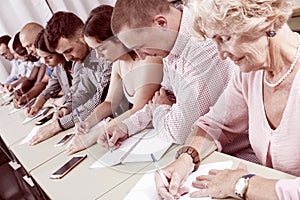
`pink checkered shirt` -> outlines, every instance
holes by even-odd
[[[192,125],[198,118],[209,111],[209,107],[215,103],[227,85],[233,73],[237,68],[230,60],[221,60],[219,56],[215,45],[213,41],[208,39],[204,41],[197,42],[191,35],[192,25],[193,20],[188,9],[184,7],[182,17],[180,30],[174,46],[169,55],[163,59],[164,63],[164,75],[162,83],[162,87],[173,92],[176,98],[176,103],[171,106],[167,105],[159,105],[152,114],[148,105],[145,105],[143,109],[137,112],[129,118],[123,121],[127,126],[129,135],[139,132],[149,126],[153,126],[158,132],[161,138],[165,140],[180,144],[183,144],[190,133]]]

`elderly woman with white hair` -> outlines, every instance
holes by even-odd
[[[216,42],[220,56],[224,59],[228,57],[233,60],[240,70],[235,76],[216,104],[210,109],[209,113],[203,116],[196,122],[192,132],[184,147],[177,153],[177,160],[162,170],[170,182],[170,186],[166,188],[162,182],[160,176],[156,174],[156,184],[158,193],[165,199],[173,199],[188,191],[181,186],[190,173],[196,170],[202,159],[216,150],[221,150],[224,145],[231,142],[233,138],[245,130],[249,128],[249,138],[252,147],[261,164],[300,177],[300,171],[300,141],[299,133],[300,127],[300,76],[299,72],[300,62],[299,56],[300,52],[300,36],[291,30],[286,23],[292,12],[292,0],[198,0],[191,3],[195,13],[195,31],[205,38],[211,38]],[[208,196],[222,198],[230,196],[235,198],[246,199],[300,199],[300,178],[285,180],[268,179],[249,173],[243,163],[235,170],[211,170],[209,175],[197,177],[192,185],[200,189],[189,195],[193,197]]]

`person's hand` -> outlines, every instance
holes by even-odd
[[[170,101],[165,89],[161,88],[160,89],[160,90],[155,92],[154,97],[153,95],[152,101],[151,99],[148,103],[151,110],[153,112],[158,106],[164,104],[172,106],[174,102]]]
[[[20,106],[16,98],[13,98],[13,104],[14,108],[18,109],[22,107],[21,104]]]
[[[29,145],[34,145],[40,143],[40,142],[45,140],[53,136],[57,133],[61,131],[62,131],[58,123],[58,120],[56,120],[46,125],[41,127],[37,132],[31,139],[29,142]]]
[[[76,123],[75,126],[75,132],[78,134],[87,134],[89,131],[91,127],[89,121],[85,120],[86,121]]]
[[[235,185],[237,181],[240,177],[249,173],[245,164],[241,163],[238,167],[238,168],[233,170],[229,169],[221,170],[211,170],[209,171],[209,175],[205,175],[199,176],[196,179],[193,183],[193,187],[194,187],[201,189],[190,194],[191,197],[201,197],[208,196],[217,198],[236,197],[234,193],[235,187]]]
[[[164,199],[170,200],[177,199],[181,196],[189,192],[188,188],[182,186],[185,181],[194,168],[194,165],[191,156],[187,154],[182,154],[179,158],[169,165],[162,170],[164,174],[169,182],[169,186],[167,188],[164,184],[158,172],[155,173],[155,175],[156,189],[159,195]]]
[[[87,148],[95,144],[96,144],[97,139],[99,135],[99,131],[93,131],[86,134],[75,134],[71,141],[70,142],[66,147],[65,149],[65,153],[68,155],[70,155],[77,152]]]
[[[12,84],[5,84],[4,87],[5,92],[10,92],[8,93],[13,92],[13,88]]]
[[[39,112],[41,108],[39,106],[35,105],[31,106],[28,106],[27,111],[27,116],[32,118],[33,117]]]
[[[23,94],[22,90],[20,89],[15,90],[13,93],[14,97],[18,102],[19,99]]]
[[[58,119],[64,116],[69,114],[69,113],[68,109],[64,108],[59,109],[58,111],[54,113],[53,118],[54,119]]]
[[[27,96],[25,95],[27,94],[23,95],[18,99],[18,103],[20,107],[22,107],[27,103],[28,103],[29,100]]]
[[[108,148],[112,150],[119,148],[121,146],[122,142],[128,138],[127,127],[124,123],[120,123],[116,124],[113,122],[108,125],[107,130],[108,131],[106,134],[105,128],[101,129],[100,135],[99,136],[96,142],[106,148]],[[107,136],[107,134],[109,138],[109,142]]]

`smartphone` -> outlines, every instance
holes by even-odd
[[[50,178],[53,179],[59,179],[66,175],[69,172],[77,165],[87,157],[87,155],[75,155],[67,162],[57,170],[50,175]]]
[[[48,121],[53,118],[54,112],[51,113],[40,120],[35,123],[35,125],[41,125],[47,122]]]
[[[69,133],[64,136],[61,140],[54,145],[56,147],[58,147],[66,144],[75,134],[75,132],[71,132],[73,133]]]

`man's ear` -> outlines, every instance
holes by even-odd
[[[157,15],[153,18],[153,22],[156,27],[161,28],[166,28],[167,26],[167,20],[165,16],[161,15]]]

